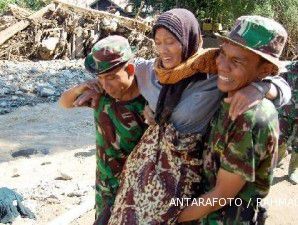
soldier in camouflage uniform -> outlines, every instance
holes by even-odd
[[[91,52],[85,59],[85,66],[87,70],[96,75],[104,91],[101,95],[99,101],[91,105],[98,105],[94,110],[94,114],[96,133],[96,218],[95,225],[107,224],[110,216],[110,209],[113,204],[119,184],[118,178],[121,172],[127,157],[138,142],[146,128],[142,114],[144,108],[145,102],[144,98],[140,96],[136,83],[134,72],[134,64],[131,63],[133,56],[129,43],[124,37],[118,36],[109,36],[95,44]],[[65,92],[60,99],[60,104],[65,107],[71,107],[78,104],[79,105],[78,101],[84,101],[83,98],[89,95],[93,95],[95,87],[91,87],[86,83],[77,86]]]
[[[180,214],[179,221],[184,221],[196,219],[201,219],[202,224],[217,225],[241,225],[264,224],[263,212],[259,202],[268,194],[273,176],[273,169],[277,162],[279,129],[277,112],[271,101],[264,99],[259,104],[238,117],[235,121],[231,120],[228,113],[230,105],[224,102],[212,122],[208,145],[206,150],[203,154],[204,168],[203,186],[205,193],[200,196],[200,203],[188,207]],[[281,25],[273,20],[258,16],[244,16],[239,18],[228,37],[219,36],[223,42],[220,53],[216,61],[218,68],[218,77],[217,85],[219,89],[231,96],[240,88],[261,79],[267,74],[276,74],[280,65],[279,58],[287,38],[287,33]]]
[[[292,152],[288,173],[290,181],[294,184],[298,184],[298,136],[297,138],[298,132],[298,60],[293,62],[286,62],[286,67],[285,65],[286,71],[282,75],[288,82],[292,88],[292,98],[289,104],[283,107],[283,109],[279,110],[280,133],[279,146],[279,161],[286,155],[287,150]]]

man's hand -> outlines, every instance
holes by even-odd
[[[219,201],[214,202],[213,200],[220,199],[226,199],[226,203],[229,203],[228,199],[234,198],[244,186],[246,182],[240,175],[229,172],[223,169],[219,169],[218,173],[215,187],[209,192],[201,196],[199,201],[203,202],[204,204],[195,204],[188,206],[179,214],[178,219],[178,223],[200,219],[209,214],[223,207],[223,205],[219,204]],[[214,204],[206,204],[208,202],[212,202]]]
[[[78,107],[85,106],[89,106],[95,109],[99,106],[98,105],[101,94],[94,89],[87,89],[74,101],[73,106]]]
[[[225,102],[230,104],[229,115],[230,116],[232,120],[234,120],[240,115],[247,111],[249,109],[256,105],[263,99],[263,95],[258,89],[251,85],[249,85],[239,90],[231,97],[225,98],[224,100]]]

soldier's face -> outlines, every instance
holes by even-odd
[[[167,69],[169,69],[173,68],[177,66],[181,63],[182,59],[182,46],[180,42],[176,39],[174,35],[170,33],[167,29],[162,28],[158,28],[155,34],[154,40],[155,42],[156,50],[162,62],[163,67]]]
[[[124,66],[119,68],[115,69],[106,73],[104,73],[98,76],[98,79],[103,88],[106,92],[107,94],[116,99],[120,99],[123,95],[129,88],[132,84],[133,83],[134,75],[127,72],[127,65]]]
[[[219,55],[216,60],[216,64],[218,68],[218,77],[217,84],[219,89],[224,92],[231,94],[243,87],[249,85],[252,81],[256,81],[262,72],[262,66],[260,66],[260,56],[250,51],[235,45],[225,42],[221,46]]]

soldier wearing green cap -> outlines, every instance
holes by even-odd
[[[277,161],[278,139],[279,129],[277,112],[271,101],[264,99],[257,105],[238,117],[234,122],[230,119],[228,113],[230,105],[223,103],[212,121],[208,144],[203,154],[203,172],[204,178],[202,183],[205,193],[199,197],[199,204],[195,204],[188,207],[180,214],[179,222],[201,219],[202,224],[223,225],[235,224],[239,225],[264,224],[264,215],[260,204],[262,199],[268,194],[273,176],[273,169]],[[266,76],[277,74],[281,65],[279,58],[286,42],[287,33],[283,26],[273,20],[259,16],[244,16],[237,19],[236,23],[228,36],[217,35],[223,41],[216,62],[218,69],[218,76],[217,85],[220,90],[232,97],[239,88],[262,79]]]
[[[96,202],[95,206],[96,210],[96,220],[94,224],[107,224],[110,216],[110,209],[113,204],[119,184],[118,178],[127,157],[141,137],[147,126],[144,122],[143,115],[143,111],[145,104],[145,100],[140,95],[136,82],[134,74],[135,67],[132,61],[134,56],[130,46],[126,38],[114,35],[103,39],[96,43],[92,49],[91,53],[85,58],[85,65],[86,69],[97,77],[96,82],[84,83],[68,90],[64,92],[60,99],[60,105],[67,108],[79,105],[93,95],[101,95],[100,99],[96,98],[96,103],[93,98],[89,106],[94,107],[94,116],[96,132]],[[103,91],[99,91],[98,80]]]

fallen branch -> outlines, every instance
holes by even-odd
[[[31,12],[30,11],[25,9],[13,4],[9,4],[8,7],[10,11],[13,15],[15,17],[18,19],[24,19],[28,17],[33,13]]]
[[[53,0],[53,2],[61,5],[61,7],[71,8],[76,12],[78,13],[89,14],[93,17],[97,17],[112,18],[118,19],[120,23],[121,23],[132,29],[134,29],[137,27],[138,27],[144,32],[148,31],[152,28],[142,21],[125,17],[109,13],[104,11],[100,11],[92,9],[89,9],[73,5],[65,2],[61,0]]]
[[[21,31],[28,27],[30,24],[30,20],[38,19],[39,18],[43,16],[48,10],[53,9],[54,9],[55,5],[53,4],[51,4],[47,6],[34,13],[30,16],[29,16],[27,20],[22,20],[4,30],[0,32],[0,46],[16,34]]]

